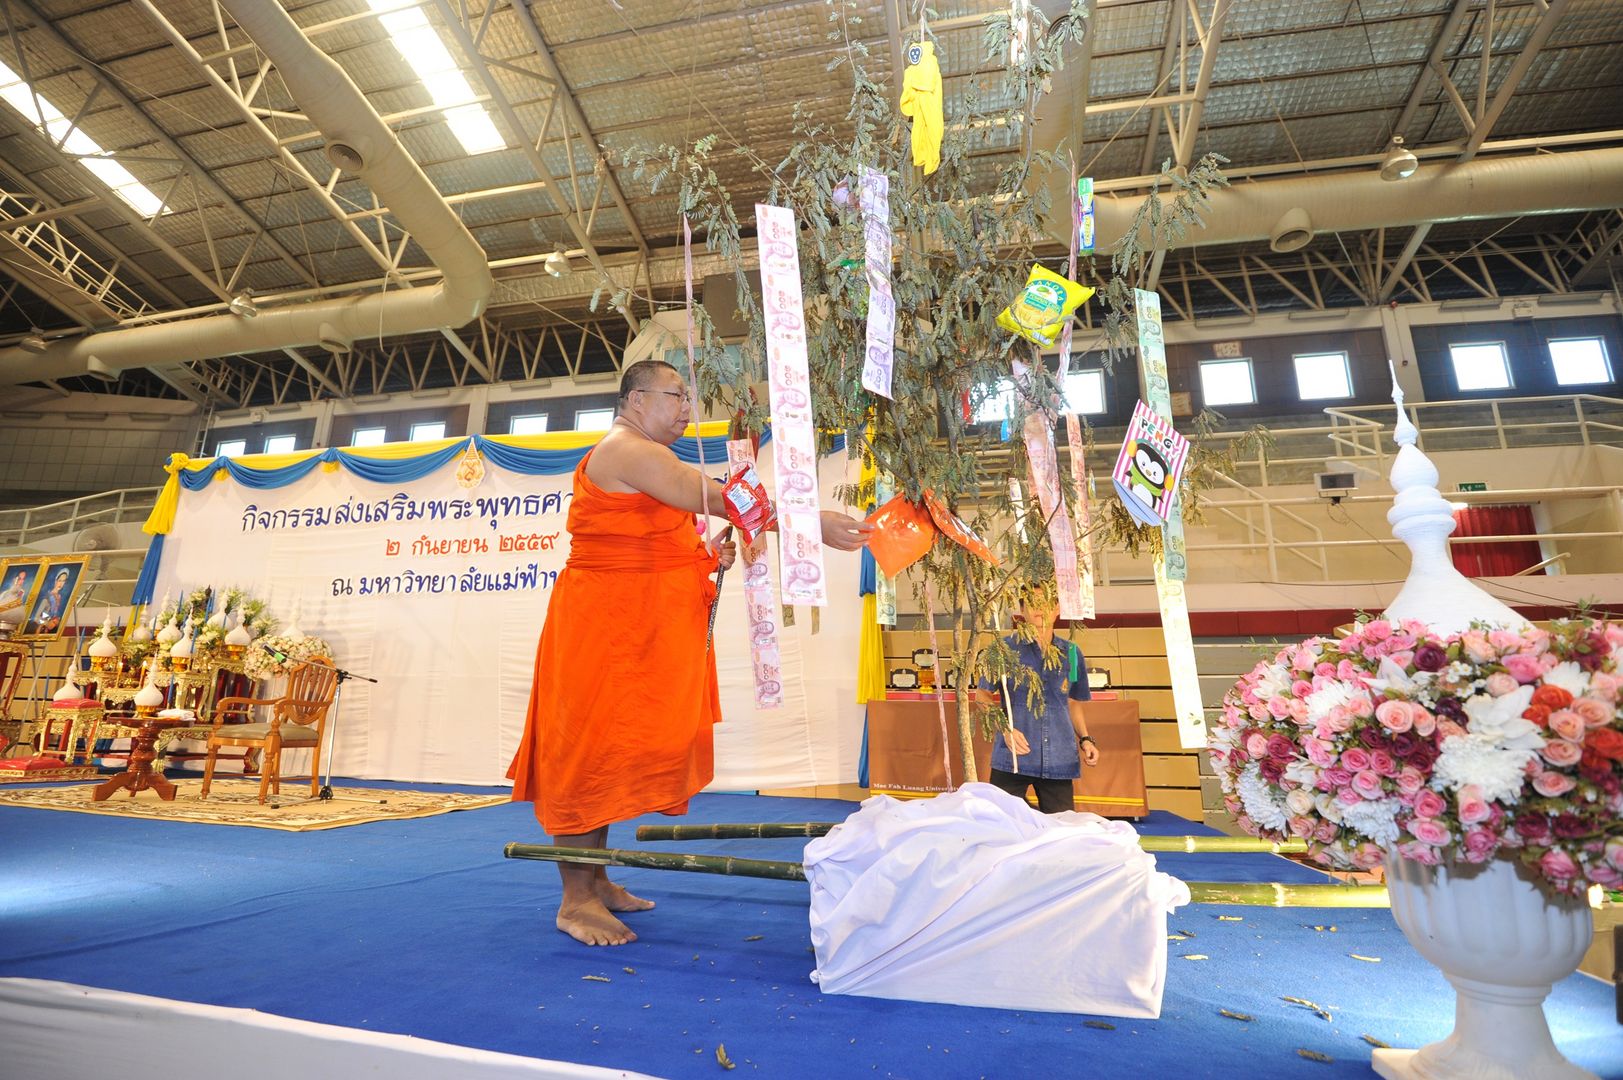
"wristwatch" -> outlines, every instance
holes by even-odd
[[[1079,737],[1078,741],[1079,745],[1083,743],[1092,743],[1097,746],[1096,741],[1090,736],[1084,735]]]

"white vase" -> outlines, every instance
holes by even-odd
[[[1452,864],[1431,867],[1389,855],[1386,864],[1392,915],[1414,948],[1445,975],[1456,991],[1455,1028],[1447,1038],[1417,1050],[1377,1049],[1373,1056],[1374,1072],[1391,1080],[1402,1078],[1499,1080],[1595,1080],[1594,1075],[1572,1064],[1556,1049],[1541,1005],[1555,983],[1575,972],[1592,940],[1594,922],[1582,898],[1554,898],[1542,891],[1516,863],[1503,857],[1482,865]]]

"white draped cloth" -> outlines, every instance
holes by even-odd
[[[1154,856],[1141,850],[1132,826],[1085,813],[1042,814],[991,785],[975,783],[932,799],[905,802],[882,796],[871,797],[846,821],[805,848],[805,868],[811,888],[810,924],[817,965],[812,978],[828,993],[1004,1008],[1158,1018],[1166,975],[1168,914],[1191,899],[1184,883],[1156,869]]]

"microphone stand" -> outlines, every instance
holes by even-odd
[[[326,750],[326,769],[319,792],[318,797],[321,801],[331,801],[334,797],[330,782],[332,769],[332,752],[335,747],[342,685],[350,679],[358,679],[375,684],[380,680],[334,666],[337,679],[332,707],[332,720],[328,727],[330,733]],[[259,646],[277,661],[285,664],[292,659],[284,653],[267,645]]]

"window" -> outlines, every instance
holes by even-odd
[[[1106,413],[1105,380],[1103,371],[1098,369],[1078,369],[1068,373],[1065,380],[1064,393],[1066,411],[1074,414],[1091,415]]]
[[[1200,371],[1203,403],[1209,406],[1237,404],[1254,404],[1257,400],[1250,359],[1226,359],[1200,362]]]
[[[1554,368],[1557,383],[1561,385],[1580,385],[1611,382],[1613,378],[1604,343],[1601,338],[1583,338],[1551,340],[1547,342]]]
[[[265,441],[263,452],[267,454],[280,454],[293,452],[298,449],[298,437],[294,435],[269,436]]]
[[[1353,394],[1347,353],[1343,352],[1295,355],[1293,359],[1300,398],[1305,401],[1316,400],[1350,398]]]
[[[512,417],[510,421],[509,434],[514,435],[529,435],[545,433],[548,429],[548,414],[532,414]]]
[[[387,429],[383,427],[356,428],[352,435],[351,446],[362,447],[382,445],[387,441]]]
[[[235,457],[243,455],[246,451],[246,440],[240,439],[222,441],[216,444],[215,457]]]
[[[1015,402],[1014,386],[1012,380],[1001,379],[992,388],[987,388],[986,395],[975,407],[972,420],[976,423],[998,423],[1013,417]]]
[[[1449,345],[1458,391],[1507,389],[1513,386],[1503,342],[1490,343],[1454,344]]]
[[[611,428],[614,418],[614,409],[588,409],[575,412],[575,430],[582,431],[606,431]]]
[[[410,429],[410,441],[425,441],[442,439],[446,437],[446,424],[442,422],[425,422],[412,425]]]

